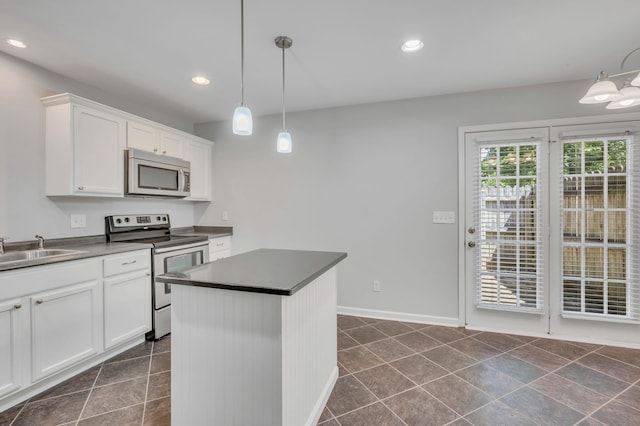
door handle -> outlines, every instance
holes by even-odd
[[[469,241],[467,244],[467,245],[469,248],[473,248],[476,247],[476,242],[474,241]]]

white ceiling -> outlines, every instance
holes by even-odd
[[[281,53],[272,40],[279,35],[291,36],[294,46],[287,51],[287,111],[292,111],[569,80],[594,78],[601,69],[618,73],[623,56],[640,45],[640,0],[245,0],[245,100],[255,116],[281,112]],[[122,97],[147,104],[196,123],[229,119],[240,100],[240,0],[0,0],[0,38],[18,38],[29,44],[29,49],[17,49],[1,41],[2,51]],[[405,54],[400,51],[401,42],[410,38],[421,38],[426,46],[419,53]],[[196,72],[208,76],[213,83],[207,87],[195,87],[190,80]],[[625,68],[640,68],[640,51],[630,58]]]

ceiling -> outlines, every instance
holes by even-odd
[[[272,41],[280,34],[293,38],[293,45],[286,53],[287,111],[294,111],[552,82],[594,78],[600,70],[619,72],[621,59],[631,50],[640,46],[639,0],[395,0],[245,0],[245,101],[255,116],[281,112],[281,52]],[[229,119],[240,100],[240,0],[20,0],[0,0],[0,38],[18,38],[30,46],[19,50],[1,41],[0,50],[74,79],[196,123]],[[406,54],[399,50],[403,40],[421,38],[426,46],[418,53]],[[192,75],[205,74],[212,84],[203,88],[191,84]],[[630,58],[625,69],[640,68],[640,51]]]

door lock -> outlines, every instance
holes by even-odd
[[[476,242],[474,241],[469,241],[467,244],[469,248],[473,248],[476,247]]]
[[[468,233],[473,234],[477,231],[476,230],[475,227],[469,227],[468,229]]]

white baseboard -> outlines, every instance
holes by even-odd
[[[321,415],[326,405],[337,380],[339,375],[339,370],[337,365],[334,370],[331,374],[328,380],[305,425],[306,426],[315,426],[318,422]]]
[[[337,309],[338,314],[388,320],[410,322],[423,324],[447,326],[452,327],[459,327],[459,320],[455,317],[444,317],[388,311],[367,309],[342,306],[338,306]]]
[[[522,332],[509,329],[505,329],[482,327],[467,326],[466,329],[477,331],[499,333],[525,336],[566,341],[570,342],[587,343],[597,345],[601,345],[621,347],[633,349],[640,349],[640,343],[607,339],[601,339],[586,337],[579,337],[563,334],[536,333]]]

